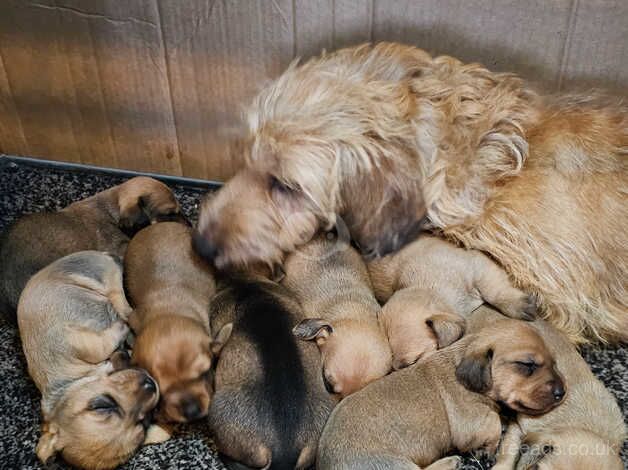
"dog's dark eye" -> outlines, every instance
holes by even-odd
[[[274,191],[281,194],[289,194],[294,192],[294,189],[284,183],[277,178],[271,175],[270,180],[270,187],[271,191]]]
[[[114,398],[109,395],[103,395],[96,397],[89,402],[87,409],[93,411],[104,414],[116,412],[118,411],[119,407],[117,403]]]
[[[531,376],[538,368],[540,366],[533,361],[516,361],[515,363],[519,369],[523,374],[527,376]]]

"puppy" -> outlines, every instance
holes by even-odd
[[[626,430],[622,414],[613,396],[593,374],[585,362],[565,336],[546,322],[536,321],[530,325],[540,334],[556,362],[558,369],[563,372],[568,391],[564,402],[553,410],[541,416],[531,416],[524,413],[517,414],[515,421],[508,428],[500,449],[495,470],[520,470],[536,468],[540,470],[587,470],[596,468],[608,470],[620,470],[624,468],[619,454],[626,435]],[[481,308],[472,314],[468,322],[470,333],[482,330],[499,318],[499,314],[487,308]]]
[[[373,295],[367,269],[359,254],[340,237],[335,237],[330,233],[318,236],[287,258],[283,266],[285,273],[283,284],[294,293],[303,307],[306,318],[294,328],[294,335],[303,340],[314,340],[318,346],[321,354],[323,380],[329,392],[344,397],[358,390],[370,382],[388,373],[391,368],[391,352],[385,335],[377,321],[381,308]]]
[[[91,251],[84,251],[61,258],[37,273],[26,285],[18,306],[19,329],[29,373],[42,395],[41,405],[43,417],[42,435],[37,445],[36,453],[44,464],[58,451],[71,465],[96,469],[113,468],[127,460],[146,438],[147,419],[158,400],[158,389],[152,378],[143,370],[136,368],[122,368],[126,365],[121,354],[113,354],[124,342],[129,330],[124,321],[131,310],[124,296],[120,263],[114,255]]]
[[[209,421],[213,437],[230,468],[240,468],[232,460],[248,467],[278,469],[305,469],[313,465],[319,437],[325,422],[335,403],[335,399],[326,392],[320,372],[319,355],[314,344],[296,340],[291,331],[294,324],[304,318],[302,310],[295,298],[282,285],[257,277],[233,279],[222,288],[212,302],[210,315],[212,331],[217,331],[216,348],[222,347],[215,372],[215,395],[210,406]]]
[[[368,267],[376,296],[380,302],[385,302],[380,319],[389,341],[393,355],[393,366],[397,369],[410,365],[424,354],[451,344],[463,335],[466,317],[484,302],[488,302],[510,318],[531,320],[536,308],[534,298],[513,287],[506,273],[495,263],[479,251],[461,249],[440,239],[428,236],[422,236],[398,252],[369,262]]]
[[[497,402],[522,413],[538,415],[547,412],[559,404],[564,394],[563,381],[555,366],[553,358],[539,334],[529,324],[504,317],[479,333],[467,335],[451,346],[435,352],[414,364],[370,384],[359,392],[343,400],[333,412],[323,432],[318,453],[318,469],[364,469],[453,469],[459,460],[454,456],[432,464],[452,451],[464,452],[482,448],[492,455],[497,449],[501,434],[501,423],[497,408]],[[532,361],[537,367],[532,373],[528,367]]]
[[[211,269],[192,250],[190,227],[174,222],[164,222],[142,229],[130,242],[125,259],[125,278],[128,295],[135,308],[128,322],[136,335],[133,353],[133,363],[147,370],[158,381],[162,398],[157,417],[159,421],[187,422],[206,416],[212,392],[211,373],[213,356],[210,348],[211,342],[208,313],[210,299],[215,291],[215,281]]]
[[[0,309],[10,321],[15,321],[14,315],[20,294],[30,277],[53,261],[71,253],[86,250],[107,251],[123,257],[131,233],[138,227],[161,220],[173,218],[182,218],[179,205],[169,187],[154,179],[146,177],[136,177],[86,199],[74,203],[58,212],[29,214],[16,221],[3,235],[0,241],[0,258],[3,262],[0,266]]]

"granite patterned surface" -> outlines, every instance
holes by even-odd
[[[17,332],[14,328],[0,321],[0,469],[33,469],[42,467],[36,460],[34,449],[39,433],[39,393],[28,376]],[[126,178],[89,172],[79,172],[49,168],[34,167],[5,161],[0,156],[0,232],[14,220],[23,214],[41,211],[55,211],[71,203],[121,182]],[[122,469],[224,469],[217,456],[206,427],[200,424],[193,426],[179,428],[175,437],[166,443],[141,449]],[[624,413],[624,418],[628,418],[628,347],[610,348],[591,347],[582,352],[595,373],[615,395]],[[200,189],[182,186],[173,188],[187,215],[195,220],[198,200],[204,192]],[[463,469],[485,469],[489,467],[488,461],[467,457],[464,461]],[[67,468],[63,463],[56,462],[46,468],[61,469]],[[628,463],[628,449],[625,444],[623,452],[624,463]]]

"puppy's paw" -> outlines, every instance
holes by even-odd
[[[170,439],[172,435],[172,431],[164,425],[151,424],[148,428],[146,432],[144,441],[142,445],[149,445],[162,443]]]
[[[529,321],[533,321],[536,317],[539,310],[539,300],[537,296],[533,294],[522,294],[513,302],[501,306],[497,306],[502,312],[505,315],[511,318]]]
[[[437,461],[425,468],[425,470],[455,470],[460,467],[462,461],[461,457],[457,456],[446,457],[441,459]]]

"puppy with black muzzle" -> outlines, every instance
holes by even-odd
[[[58,212],[29,214],[19,218],[0,238],[0,311],[11,321],[15,320],[14,314],[20,294],[31,276],[55,260],[72,253],[87,250],[106,251],[123,257],[130,234],[143,226],[162,220],[183,219],[178,202],[168,186],[150,177],[135,177],[124,183],[72,204]]]
[[[156,405],[159,397],[157,386],[147,372],[138,368],[127,368],[124,353],[114,353],[124,342],[129,331],[124,321],[131,310],[124,296],[120,263],[114,255],[91,251],[84,251],[61,258],[40,271],[30,279],[23,292],[18,307],[19,330],[30,376],[42,394],[41,406],[43,417],[42,434],[37,445],[36,453],[44,464],[58,451],[71,465],[91,469],[103,469],[112,468],[126,461],[141,444],[155,441],[154,429],[147,431],[148,415]]]
[[[125,278],[128,295],[135,309],[128,321],[136,336],[133,348],[133,363],[146,369],[158,382],[162,397],[157,418],[161,422],[188,422],[206,416],[212,393],[212,379],[211,375],[213,358],[208,313],[211,298],[215,292],[215,281],[212,269],[192,250],[191,229],[184,224],[173,222],[162,222],[141,230],[130,242],[125,259]]]
[[[563,381],[553,358],[539,334],[527,323],[502,317],[491,326],[475,334],[469,334],[451,346],[435,352],[414,364],[370,384],[362,390],[342,401],[333,412],[322,434],[318,455],[319,470],[368,469],[454,469],[459,461],[457,457],[442,458],[453,451],[464,452],[480,448],[492,455],[497,450],[502,428],[498,408],[498,403],[526,414],[543,414],[559,405],[564,395]],[[533,372],[528,365],[533,362],[537,365]]]
[[[619,470],[624,468],[619,452],[626,437],[626,429],[621,411],[613,396],[594,375],[586,363],[565,335],[545,321],[538,320],[530,324],[544,340],[559,369],[563,374],[568,393],[561,405],[543,415],[517,414],[514,421],[509,425],[498,454],[495,470],[588,470],[592,469]],[[501,316],[489,308],[480,308],[468,319],[468,329],[471,334],[491,326]],[[536,361],[526,366],[535,368],[540,366]]]
[[[316,237],[287,257],[284,263],[285,277],[282,282],[297,298],[303,307],[306,318],[294,327],[294,333],[299,339],[315,341],[321,353],[322,375],[329,392],[344,397],[360,389],[370,382],[387,374],[391,369],[391,351],[385,335],[377,320],[381,309],[373,294],[367,269],[361,257],[342,236],[337,237],[330,232]]]
[[[423,355],[448,345],[459,339],[465,332],[465,319],[484,302],[490,303],[510,318],[532,320],[536,310],[536,303],[534,297],[523,292],[512,285],[505,271],[485,255],[475,250],[465,250],[443,240],[429,236],[422,236],[394,254],[367,263],[376,296],[381,302],[385,302],[380,319],[392,349],[394,369],[400,369],[414,363]]]
[[[314,463],[319,436],[336,400],[325,390],[320,370],[319,354],[314,344],[297,340],[292,333],[292,326],[304,318],[302,309],[295,298],[285,287],[260,277],[250,277],[235,278],[224,284],[212,302],[210,318],[212,331],[218,331],[216,347],[222,347],[215,374],[215,395],[210,406],[209,421],[213,437],[229,468],[241,468],[290,469],[307,469]]]

